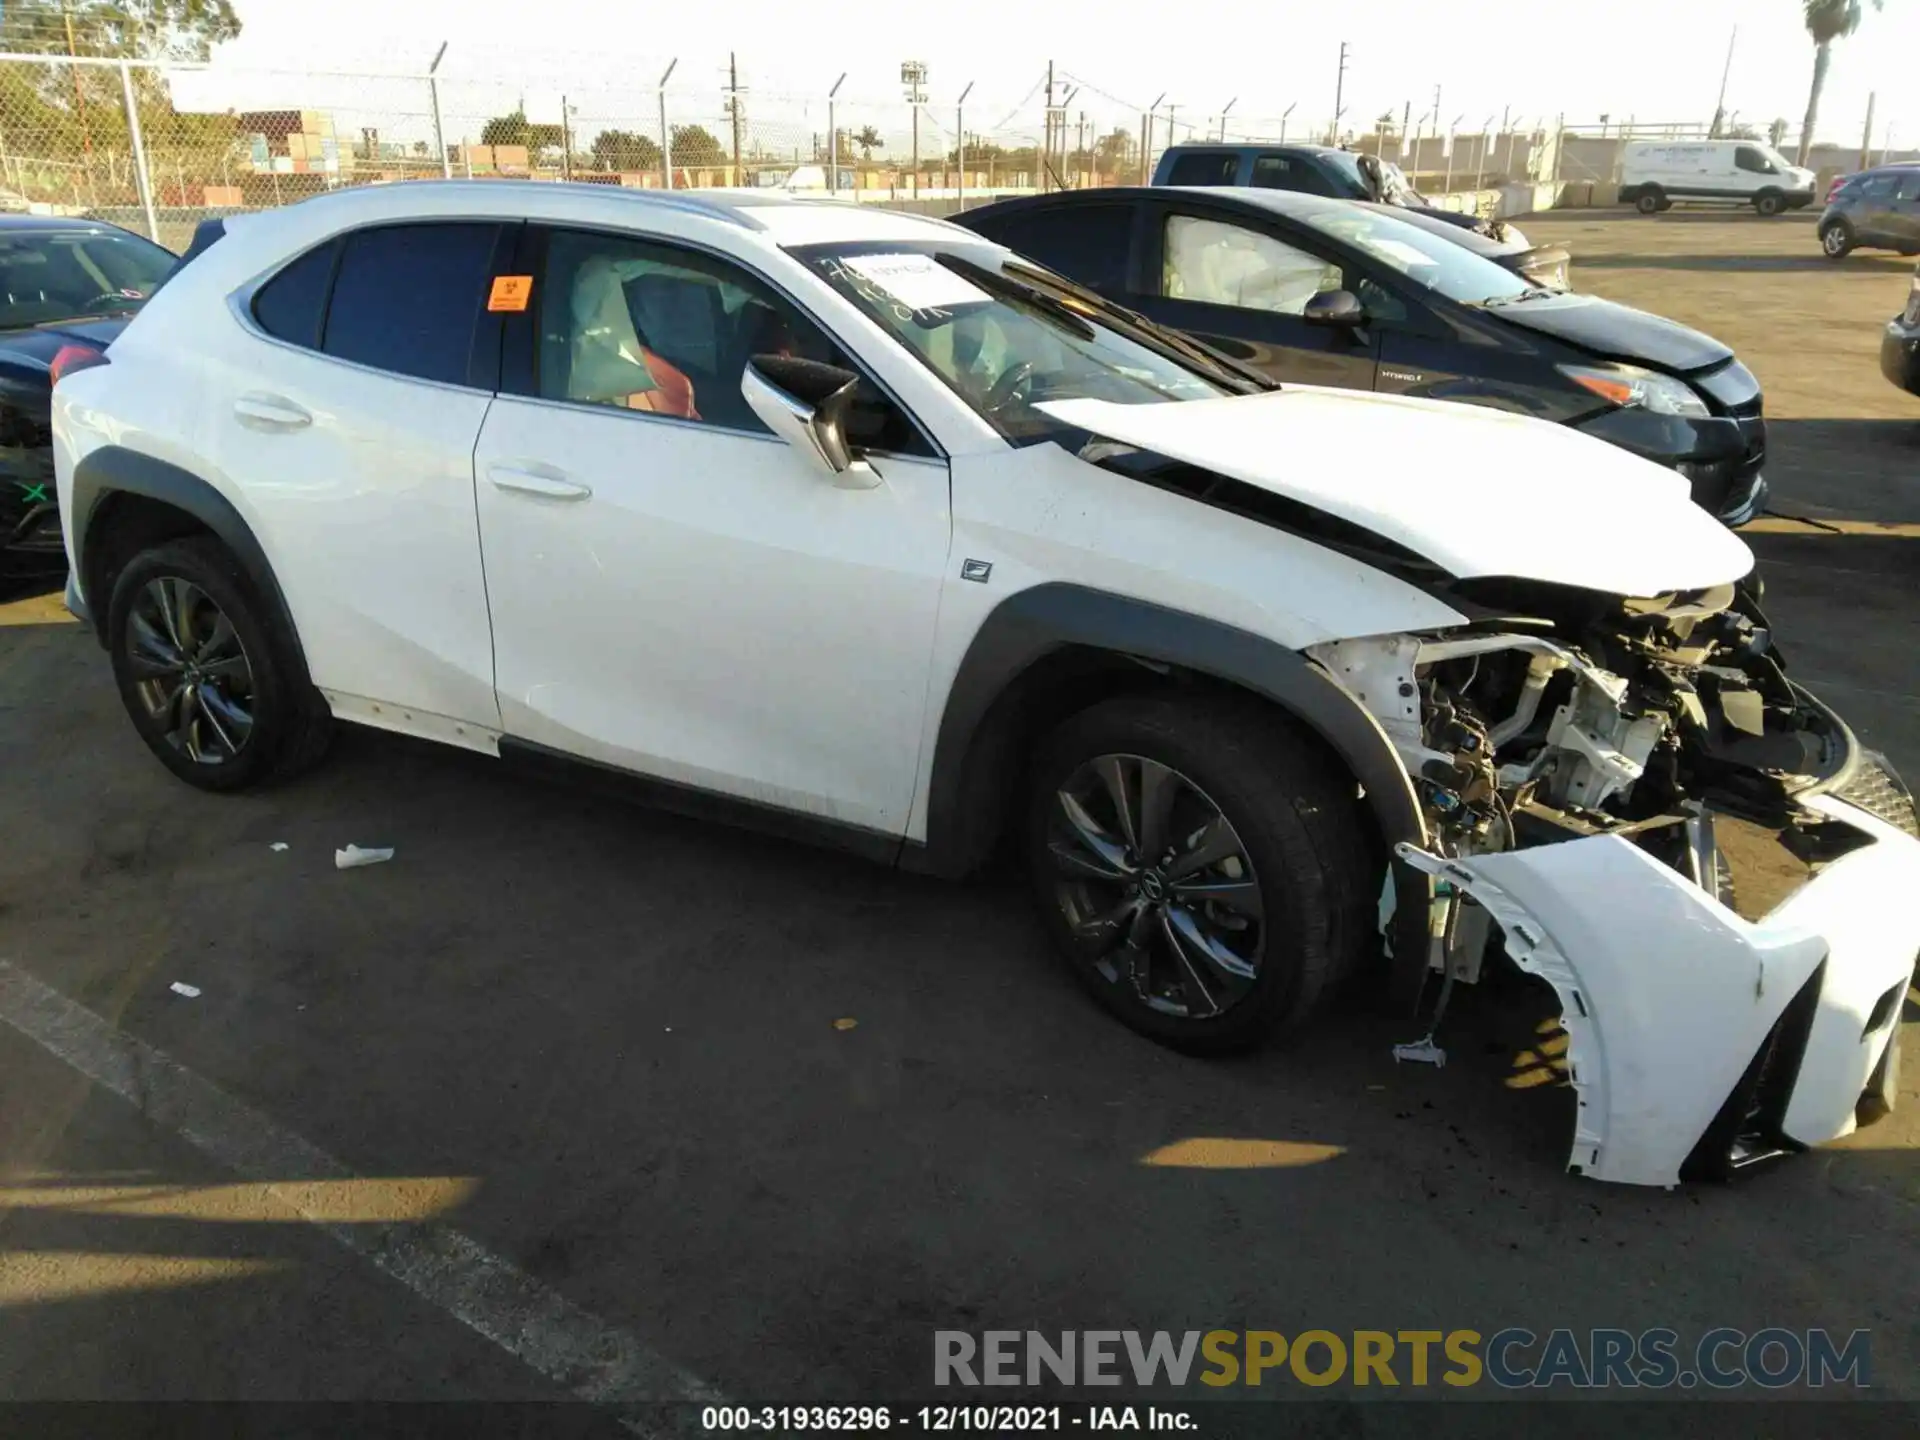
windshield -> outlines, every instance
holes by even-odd
[[[134,235],[104,231],[0,232],[0,330],[125,313],[138,308],[164,280],[176,261],[171,253]]]
[[[1177,339],[1162,340],[1102,311],[1098,297],[1076,295],[1073,287],[1017,264],[1003,266],[1004,252],[983,248],[948,251],[926,245],[811,250],[801,256],[843,295],[888,331],[1004,436],[1017,442],[1052,438],[1071,428],[1036,408],[1046,401],[1086,398],[1141,404],[1210,398],[1250,389],[1199,353],[1183,355]]]
[[[1512,299],[1536,290],[1535,285],[1450,239],[1386,215],[1356,207],[1341,207],[1305,215],[1305,222],[1368,254],[1423,288],[1437,292],[1459,303],[1476,304]]]

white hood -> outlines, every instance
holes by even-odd
[[[1194,401],[1131,405],[1088,399],[1045,402],[1037,407],[1068,424],[1110,439],[1209,469],[1345,519],[1428,559],[1460,578],[1511,575],[1635,597],[1723,584],[1747,574],[1754,560],[1746,545],[1693,502],[1683,476],[1564,426],[1476,406],[1291,385],[1272,393]]]

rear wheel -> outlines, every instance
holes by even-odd
[[[1664,196],[1658,189],[1649,188],[1640,192],[1635,201],[1636,208],[1641,215],[1651,215],[1667,208]]]
[[[237,790],[271,777],[290,775],[319,759],[331,730],[327,708],[306,682],[289,634],[254,591],[229,553],[210,537],[195,537],[163,544],[137,554],[116,577],[109,605],[108,635],[114,672],[127,712],[148,748],[178,777],[200,788],[217,791]]]
[[[1785,207],[1784,197],[1778,191],[1763,191],[1754,196],[1752,203],[1754,208],[1759,215],[1765,217],[1777,216]]]
[[[1379,881],[1359,815],[1357,791],[1317,750],[1258,705],[1174,697],[1131,697],[1103,703],[1066,722],[1047,740],[1033,766],[1027,825],[1028,860],[1043,922],[1083,985],[1129,1026],[1164,1043],[1200,1054],[1253,1047],[1307,1018],[1363,955]]]
[[[1856,245],[1856,237],[1850,224],[1845,219],[1836,219],[1829,222],[1820,229],[1819,237],[1823,253],[1828,259],[1837,260],[1844,259]]]

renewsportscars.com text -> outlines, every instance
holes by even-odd
[[[1261,1387],[1265,1385],[1420,1387],[1490,1385],[1510,1389],[1694,1388],[1872,1386],[1870,1331],[1711,1328],[1689,1344],[1675,1330],[1554,1329],[1543,1334],[1513,1326],[1484,1335],[1476,1330],[1232,1331],[1139,1332],[1130,1330],[934,1332],[934,1381],[937,1386],[1160,1386]]]

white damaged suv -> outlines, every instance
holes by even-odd
[[[67,370],[54,388],[55,451],[75,610],[96,627],[137,732],[174,774],[212,790],[282,777],[319,758],[333,719],[383,727],[535,765],[586,766],[674,805],[831,841],[907,867],[963,876],[1004,842],[1023,854],[1050,935],[1092,993],[1136,1030],[1193,1051],[1241,1047],[1305,1022],[1340,984],[1406,995],[1474,980],[1501,953],[1558,991],[1580,1105],[1570,1165],[1601,1179],[1662,1185],[1838,1137],[1894,1101],[1899,1005],[1920,948],[1920,850],[1908,797],[1833,713],[1789,679],[1752,588],[1747,547],[1690,502],[1682,478],[1566,428],[1482,409],[1269,383],[957,227],[833,202],[485,182],[362,188],[223,223],[94,366]],[[1740,854],[1760,854],[1770,889],[1737,888]]]

